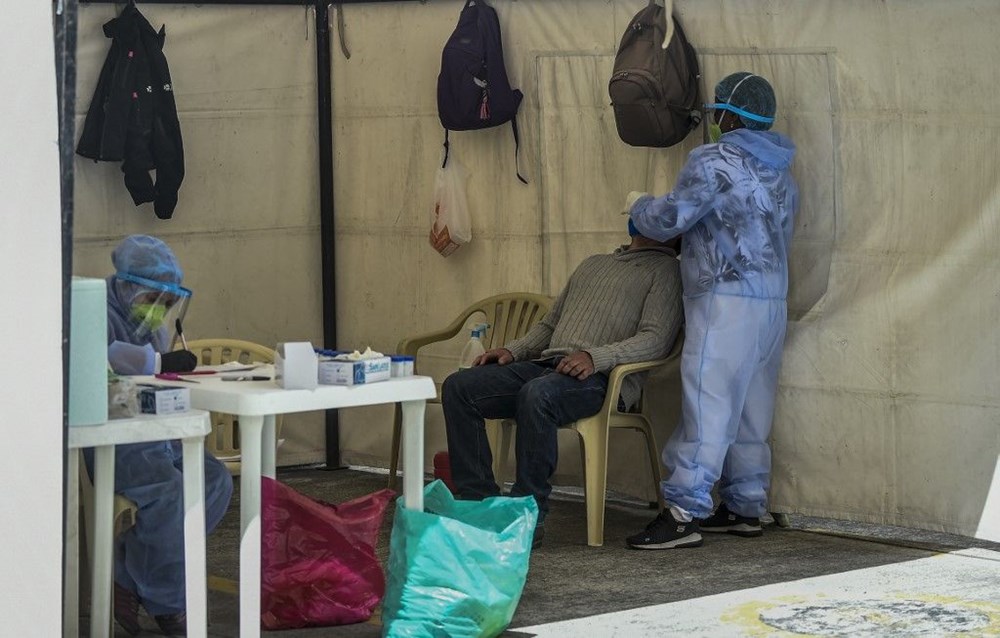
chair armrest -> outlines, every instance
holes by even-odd
[[[648,371],[657,368],[670,362],[671,358],[662,359],[624,364],[616,365],[609,374],[609,389],[614,384],[620,386],[621,382],[625,377],[636,373]]]
[[[630,363],[620,364],[614,367],[609,374],[608,388],[602,412],[609,416],[616,411],[622,383],[625,377],[636,373],[650,371],[679,360],[683,344],[683,337],[679,335],[673,347],[666,357],[662,359]]]
[[[406,338],[400,341],[397,347],[397,354],[411,356],[416,356],[419,349],[429,344],[447,340],[453,338],[461,329],[466,321],[457,321],[442,330]]]

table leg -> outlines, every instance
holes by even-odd
[[[80,542],[79,529],[79,451],[75,449],[67,449],[66,474],[65,551],[63,638],[76,638],[79,634],[79,546]]]
[[[112,584],[113,580],[113,543],[114,461],[115,445],[108,445],[95,448],[94,457],[94,547],[92,568],[91,607],[91,637],[96,638],[109,636],[111,629]]]
[[[184,540],[185,544],[185,567],[187,634],[188,638],[204,638],[207,634],[207,589],[204,460],[204,437],[183,439]]]
[[[421,400],[401,402],[403,450],[403,489],[405,506],[410,510],[423,511],[424,448],[424,423],[425,401]]]
[[[275,431],[275,415],[264,416],[262,436],[262,476],[266,476],[274,479],[276,478],[276,451],[277,443]]]
[[[262,437],[264,417],[239,415],[241,433],[241,472],[240,483],[241,523],[240,568],[239,572],[240,586],[239,598],[240,610],[240,638],[260,637],[261,528],[260,514],[261,504]]]

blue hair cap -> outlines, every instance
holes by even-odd
[[[768,81],[762,77],[748,72],[738,72],[727,76],[716,85],[715,92],[716,102],[728,104],[728,109],[738,115],[745,128],[752,130],[767,130],[771,128],[776,112],[776,98],[772,87]]]
[[[147,235],[132,235],[124,239],[112,252],[112,261],[118,275],[129,275],[149,280],[179,284],[183,278],[183,273],[173,252],[161,239]]]

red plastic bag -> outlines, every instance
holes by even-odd
[[[262,477],[262,533],[261,623],[268,630],[349,624],[368,620],[384,595],[385,577],[374,549],[386,508],[396,494],[387,489],[338,505],[312,499],[273,479]]]

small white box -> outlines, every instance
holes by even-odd
[[[348,360],[324,360],[319,363],[319,383],[326,385],[356,385],[388,380],[391,373],[391,359],[387,356],[370,359],[354,361]]]
[[[317,367],[318,359],[310,342],[289,342],[278,344],[275,357],[275,380],[278,385],[286,389],[315,389],[317,385]]]
[[[159,414],[159,415],[180,413],[190,410],[190,392],[189,388],[171,387],[149,386],[139,386],[139,400],[141,412],[147,414]]]

